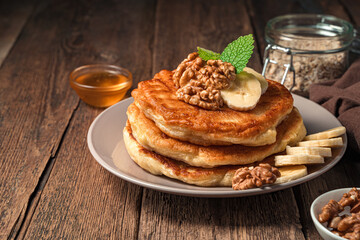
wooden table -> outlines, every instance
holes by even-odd
[[[253,33],[256,39],[255,50],[249,65],[259,71],[262,67],[262,58],[264,47],[264,25],[272,17],[288,13],[322,13],[334,15],[360,25],[360,3],[356,0],[278,1],[252,0],[238,1],[232,0],[217,1],[213,0],[197,1],[184,0],[174,1],[159,0],[127,1],[106,1],[35,0],[31,1],[3,1],[0,5],[0,232],[0,239],[135,239],[319,239],[309,214],[310,203],[321,193],[341,187],[359,186],[360,178],[359,155],[348,149],[342,160],[330,171],[311,181],[289,189],[269,194],[252,197],[221,199],[186,197],[167,194],[140,187],[122,180],[102,168],[92,157],[87,147],[86,136],[90,124],[103,109],[94,108],[83,103],[69,86],[68,75],[77,66],[94,63],[110,63],[128,68],[134,75],[134,89],[138,82],[150,78],[161,69],[174,69],[181,60],[198,46],[219,51],[238,36]]]

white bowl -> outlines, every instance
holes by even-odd
[[[346,239],[336,235],[330,231],[326,228],[326,223],[321,223],[318,221],[318,217],[321,212],[322,207],[326,205],[331,199],[338,201],[342,198],[343,194],[348,192],[353,188],[343,188],[341,189],[333,190],[325,193],[317,197],[313,202],[310,209],[310,213],[315,226],[317,230],[323,239],[327,240],[331,240],[335,239],[340,240]],[[347,207],[344,211],[344,213],[349,214],[349,211]],[[360,188],[357,187],[357,189],[360,189]]]

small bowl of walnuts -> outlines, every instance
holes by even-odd
[[[310,212],[312,219],[317,230],[323,239],[360,239],[360,188],[343,188],[324,193],[315,199],[311,205]]]

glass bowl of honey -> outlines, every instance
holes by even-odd
[[[126,93],[130,88],[132,84],[132,76],[131,72],[124,68],[112,65],[102,64],[96,64],[92,65],[85,65],[77,68],[70,73],[70,85],[84,102],[92,106],[99,107],[108,107],[122,100]]]

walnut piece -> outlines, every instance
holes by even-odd
[[[342,237],[352,240],[360,240],[360,224],[358,224],[353,227],[353,231],[351,232],[349,232],[342,236]]]
[[[353,206],[350,210],[351,213],[359,213],[360,211],[360,202],[357,203],[357,204]]]
[[[194,52],[194,53],[189,54],[186,59],[183,60],[179,65],[175,71],[173,78],[175,85],[178,88],[184,87],[191,79],[196,79],[196,78],[195,74],[205,65],[205,61],[203,61],[199,56],[198,58],[198,53]]]
[[[343,194],[343,196],[341,200],[340,199],[339,204],[343,206],[343,207],[348,206],[352,207],[359,203],[360,201],[360,191],[355,188],[353,188],[347,193]]]
[[[343,237],[344,233],[341,232],[336,230],[332,230],[331,232],[338,236]]]
[[[342,199],[338,202],[330,199],[329,203],[322,208],[322,212],[319,216],[319,222],[328,222],[328,228],[334,233],[342,237],[349,239],[356,240],[360,240],[360,213],[359,209],[360,201],[360,191],[353,187],[348,193],[343,194]],[[348,206],[351,207],[351,215],[346,215],[339,216],[339,213],[345,209],[343,208]]]
[[[337,216],[333,218],[329,221],[328,227],[332,228],[337,229],[339,222],[346,216],[342,215],[344,216]]]
[[[211,110],[217,110],[223,106],[223,100],[220,93],[220,90],[229,87],[231,81],[234,81],[236,77],[236,71],[234,66],[229,63],[223,62],[220,60],[209,60],[206,62],[201,59],[196,52],[187,55],[189,56],[181,62],[175,71],[173,78],[176,87],[179,88],[176,93],[178,99],[190,104]]]
[[[348,216],[341,220],[338,224],[337,230],[344,232],[343,231],[353,230],[351,229],[353,229],[355,225],[360,225],[360,213],[354,213],[350,216]]]
[[[327,204],[322,208],[322,212],[319,215],[319,222],[323,223],[327,221],[332,219],[335,215],[336,217],[340,212],[344,210],[343,208],[339,203],[334,200],[330,200],[328,204]]]
[[[265,163],[266,164],[262,163],[257,166],[253,168],[249,167],[246,167],[240,168],[236,171],[232,181],[232,186],[234,190],[243,190],[258,187],[260,187],[265,184],[270,184],[275,182],[277,178],[281,175],[277,168],[273,167],[269,164]]]

